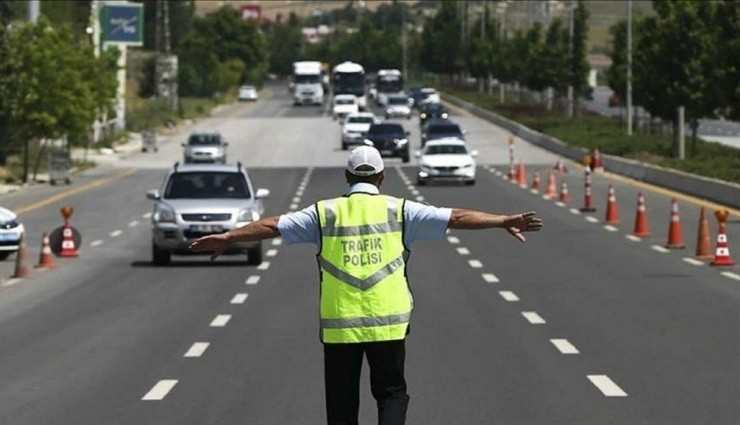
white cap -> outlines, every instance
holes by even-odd
[[[369,176],[381,172],[384,168],[383,161],[379,152],[376,148],[369,146],[363,145],[352,150],[349,155],[347,163],[347,170],[352,174],[359,176]]]

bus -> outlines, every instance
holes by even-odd
[[[367,107],[365,80],[365,71],[362,65],[348,61],[339,64],[334,67],[332,71],[332,91],[333,95],[344,94],[351,94],[357,96],[359,108],[364,111]]]
[[[378,71],[376,78],[376,87],[377,93],[376,100],[379,105],[386,105],[388,94],[393,94],[403,92],[404,82],[402,74],[398,69],[382,69]]]

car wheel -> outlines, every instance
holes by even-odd
[[[161,266],[168,265],[171,259],[171,255],[169,251],[161,249],[155,244],[153,242],[152,247],[152,263],[156,266]]]
[[[8,258],[13,252],[14,251],[0,251],[0,261],[2,261]]]
[[[346,150],[348,149],[348,145],[346,143],[342,142],[342,150]]]
[[[408,152],[402,156],[402,162],[404,163],[408,163],[410,161],[410,157]]]
[[[426,185],[426,181],[419,179],[417,181],[417,185],[420,186],[424,186]]]
[[[262,243],[260,242],[256,247],[247,250],[247,265],[258,265],[262,263],[263,254],[262,251]]]
[[[476,181],[474,180],[470,180],[465,182],[466,185],[471,186],[475,185]]]

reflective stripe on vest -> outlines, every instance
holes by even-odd
[[[321,274],[321,329],[322,341],[330,343],[352,343],[403,339],[406,334],[413,304],[405,275],[405,262],[407,255],[403,245],[403,221],[402,200],[382,195],[355,194],[346,197],[317,202],[322,239],[321,252],[317,255]]]

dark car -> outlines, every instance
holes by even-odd
[[[408,139],[409,132],[404,130],[401,124],[393,122],[384,122],[371,125],[366,136],[366,140],[370,142],[380,152],[382,156],[387,156],[400,157],[404,163],[409,162],[410,154]]]
[[[421,105],[419,112],[420,126],[423,127],[425,122],[430,119],[435,118],[439,118],[446,119],[449,117],[449,113],[447,109],[441,104],[437,103],[427,103]]]
[[[413,106],[418,107],[419,102],[421,99],[421,93],[422,87],[420,86],[411,86],[407,88],[406,94],[407,94],[409,98],[413,100]]]
[[[421,139],[421,145],[424,146],[427,141],[447,137],[454,137],[465,141],[464,135],[465,133],[459,126],[459,125],[449,120],[440,118],[434,118],[426,121],[422,128]]]

